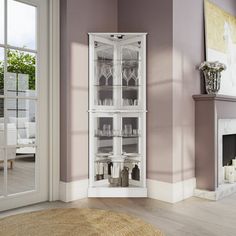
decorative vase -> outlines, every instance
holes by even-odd
[[[224,64],[217,61],[215,62],[208,62],[206,61],[200,64],[199,70],[200,70],[203,72],[205,80],[205,87],[208,94],[216,94],[218,93],[220,89],[221,79],[221,72],[225,70],[226,70],[226,66]]]
[[[205,70],[203,73],[204,73],[205,81],[205,87],[208,94],[216,94],[218,93],[220,89],[221,77],[221,72],[214,72]]]
[[[121,172],[121,186],[124,187],[128,187],[129,185],[129,168],[128,167],[124,167],[124,168]]]
[[[138,165],[135,164],[135,166],[132,170],[131,176],[133,180],[138,180],[139,182],[140,178],[140,170],[138,166]]]
[[[108,164],[108,175],[111,175],[111,170],[113,166],[113,164],[114,163],[110,162]]]

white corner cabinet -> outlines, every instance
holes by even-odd
[[[147,197],[146,180],[146,33],[90,33],[89,36],[89,182],[88,197]]]

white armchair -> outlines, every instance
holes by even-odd
[[[7,145],[16,145],[16,128],[15,124],[7,124]],[[13,168],[13,164],[16,157],[16,148],[14,147],[7,149],[7,162],[10,163],[10,168]],[[3,146],[5,137],[4,127],[4,123],[0,123],[0,146]],[[0,149],[0,163],[4,163],[4,159],[5,155],[4,154],[4,150],[2,149]]]

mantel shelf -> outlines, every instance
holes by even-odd
[[[193,95],[193,99],[196,101],[211,100],[223,101],[236,102],[236,96],[232,96],[217,94],[201,94],[197,95]]]

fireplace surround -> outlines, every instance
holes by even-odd
[[[228,184],[224,182],[223,174],[223,140],[226,142],[231,136],[236,134],[236,97],[220,95],[194,95],[193,98],[195,101],[195,162],[196,188],[195,195],[215,200],[236,192],[236,183],[232,184]],[[231,144],[230,143],[224,145],[226,146]],[[231,150],[232,153],[235,150]],[[235,142],[231,140],[230,142]]]

